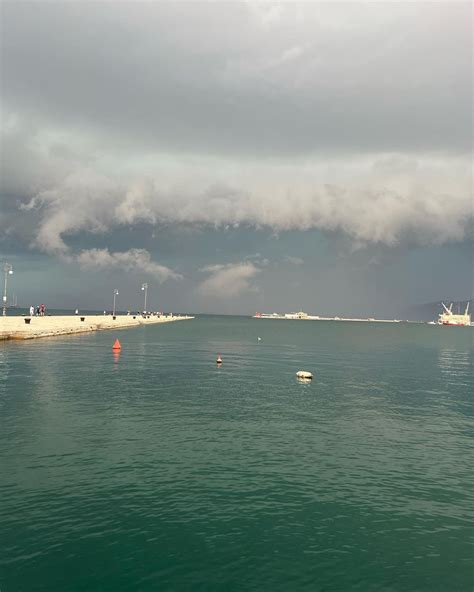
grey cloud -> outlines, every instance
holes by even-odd
[[[246,225],[254,227],[266,227],[276,231],[318,229],[331,232],[342,232],[357,242],[395,245],[407,240],[419,244],[439,244],[467,239],[472,231],[472,200],[470,162],[465,158],[407,157],[399,158],[395,155],[386,158],[375,156],[348,160],[342,159],[299,163],[266,162],[257,167],[240,163],[240,175],[238,179],[231,172],[233,166],[223,159],[215,173],[204,158],[200,165],[182,168],[166,177],[133,177],[109,175],[91,168],[79,168],[64,178],[59,178],[56,185],[37,194],[22,205],[25,214],[29,211],[40,217],[35,239],[37,246],[47,252],[60,254],[68,251],[67,237],[84,231],[104,235],[120,226],[143,223],[156,224],[190,224],[219,227]]]
[[[365,151],[393,151],[435,149],[469,150],[472,142],[470,126],[472,100],[470,3],[334,3],[290,3],[277,5],[252,3],[142,3],[8,2],[3,5],[2,76],[5,108],[25,113],[54,128],[69,127],[79,133],[96,131],[102,147],[134,144],[148,150],[171,151],[271,155]]]
[[[472,94],[470,4],[414,3],[145,3],[7,2],[2,5],[2,56],[3,131],[1,157],[2,196],[9,204],[0,207],[0,226],[47,253],[113,263],[119,250],[80,253],[87,245],[71,247],[72,239],[90,233],[105,237],[119,228],[137,224],[269,228],[274,231],[316,229],[348,235],[354,245],[415,243],[438,244],[467,239],[472,231],[471,114]]]
[[[74,168],[75,162],[66,156],[58,156],[53,153],[52,146],[48,144],[43,145],[39,129],[27,117],[9,116],[4,110],[2,120],[0,143],[0,192],[3,196],[10,195],[14,198],[33,194],[56,183]]]
[[[299,266],[304,264],[304,259],[297,257],[289,255],[284,258],[284,261],[294,266]]]

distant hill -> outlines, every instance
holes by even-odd
[[[447,299],[441,300],[434,302],[426,303],[417,305],[404,310],[401,316],[402,319],[413,320],[428,321],[437,320],[439,315],[443,310],[441,302],[444,302],[449,307],[450,303],[453,302],[453,307],[452,309],[454,313],[458,313],[458,310],[463,313],[468,302],[470,302],[469,311],[474,315],[473,304],[474,306],[474,299],[458,301],[449,298]]]

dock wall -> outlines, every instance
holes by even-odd
[[[38,316],[28,317],[12,316],[0,317],[0,341],[14,339],[21,340],[105,330],[132,328],[133,327],[186,320],[194,318],[185,316],[150,316],[144,317],[140,315],[103,315],[79,315],[75,316]]]

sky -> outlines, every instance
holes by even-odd
[[[114,289],[119,289],[118,308],[137,310],[143,306],[142,283],[147,281],[149,309],[236,314],[300,310],[322,315],[395,316],[414,305],[445,298],[466,299],[473,294],[472,73],[472,5],[468,2],[224,2],[2,1],[1,6],[0,258],[15,267],[8,284],[22,306],[44,302],[51,308],[111,309]]]

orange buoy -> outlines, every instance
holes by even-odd
[[[121,345],[118,339],[116,339],[113,345],[112,350],[115,351],[120,351],[121,349]]]
[[[220,354],[218,354],[216,362],[217,364],[221,364],[222,363],[222,359]]]

